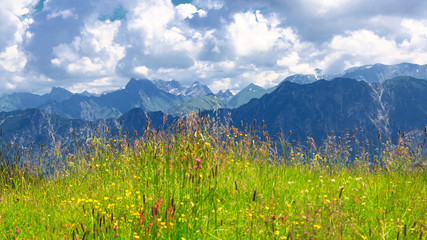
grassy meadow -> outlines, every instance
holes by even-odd
[[[3,164],[0,168],[0,238],[5,239],[237,239],[427,239],[427,188],[426,157],[419,147],[407,144],[403,138],[398,145],[385,144],[374,151],[368,152],[361,148],[356,151],[349,145],[355,139],[350,137],[345,141],[331,138],[317,145],[311,141],[303,147],[298,144],[287,143],[282,135],[282,144],[275,147],[262,124],[254,125],[261,130],[254,132],[249,130],[241,132],[234,128],[221,126],[208,119],[195,116],[179,120],[169,131],[156,131],[148,127],[144,135],[135,141],[122,138],[93,137],[70,154],[63,153],[59,146],[49,155],[56,170],[54,175],[43,175],[42,163],[7,165]],[[277,153],[276,148],[280,148],[281,155]],[[6,158],[3,150],[1,158]]]

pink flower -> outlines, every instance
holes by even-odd
[[[19,234],[20,232],[20,228],[18,226],[16,229],[16,233]]]
[[[313,210],[317,213],[320,211],[317,209]]]
[[[196,169],[194,170],[198,169],[198,166],[194,166],[193,169]]]
[[[199,165],[201,163],[201,159],[197,158],[196,161]]]
[[[247,232],[250,233],[250,229],[248,227]]]

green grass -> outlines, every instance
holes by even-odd
[[[285,159],[276,155],[268,136],[259,139],[249,132],[239,132],[235,129],[218,126],[213,122],[195,117],[176,123],[174,131],[158,132],[148,129],[142,138],[134,142],[95,137],[85,148],[77,149],[72,155],[62,156],[56,151],[53,155],[56,165],[64,168],[53,177],[44,177],[36,166],[0,167],[0,239],[122,239],[397,239],[426,239],[427,193],[427,175],[423,168],[426,158],[407,146],[400,145],[396,146],[388,145],[377,155],[361,154],[356,161],[342,160],[350,155],[330,142],[319,147],[305,149],[290,145],[284,145]],[[376,163],[370,165],[368,161],[375,159]]]

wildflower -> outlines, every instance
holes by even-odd
[[[195,170],[199,168],[201,168],[201,159],[197,158],[196,161],[197,165],[192,168],[195,169]]]
[[[317,214],[319,211],[319,209],[314,209],[314,210]]]
[[[320,227],[322,226],[316,224],[312,226],[316,228],[318,229],[322,228]]]
[[[20,232],[20,228],[18,226],[16,229],[16,233],[19,234]]]
[[[249,234],[250,233],[250,229],[249,228],[246,230]]]

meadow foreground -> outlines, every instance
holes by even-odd
[[[56,170],[53,175],[43,174],[42,164],[0,166],[0,237],[4,239],[236,239],[426,239],[427,195],[427,174],[425,170],[426,157],[419,148],[404,144],[384,145],[371,153],[354,149],[333,138],[317,146],[312,143],[307,148],[282,142],[281,155],[277,154],[270,139],[263,130],[257,133],[219,126],[203,118],[191,117],[177,122],[170,131],[154,131],[148,127],[144,136],[135,141],[102,137],[95,137],[69,154],[63,154],[58,147],[50,156]],[[0,155],[3,161],[7,157],[3,150]]]

